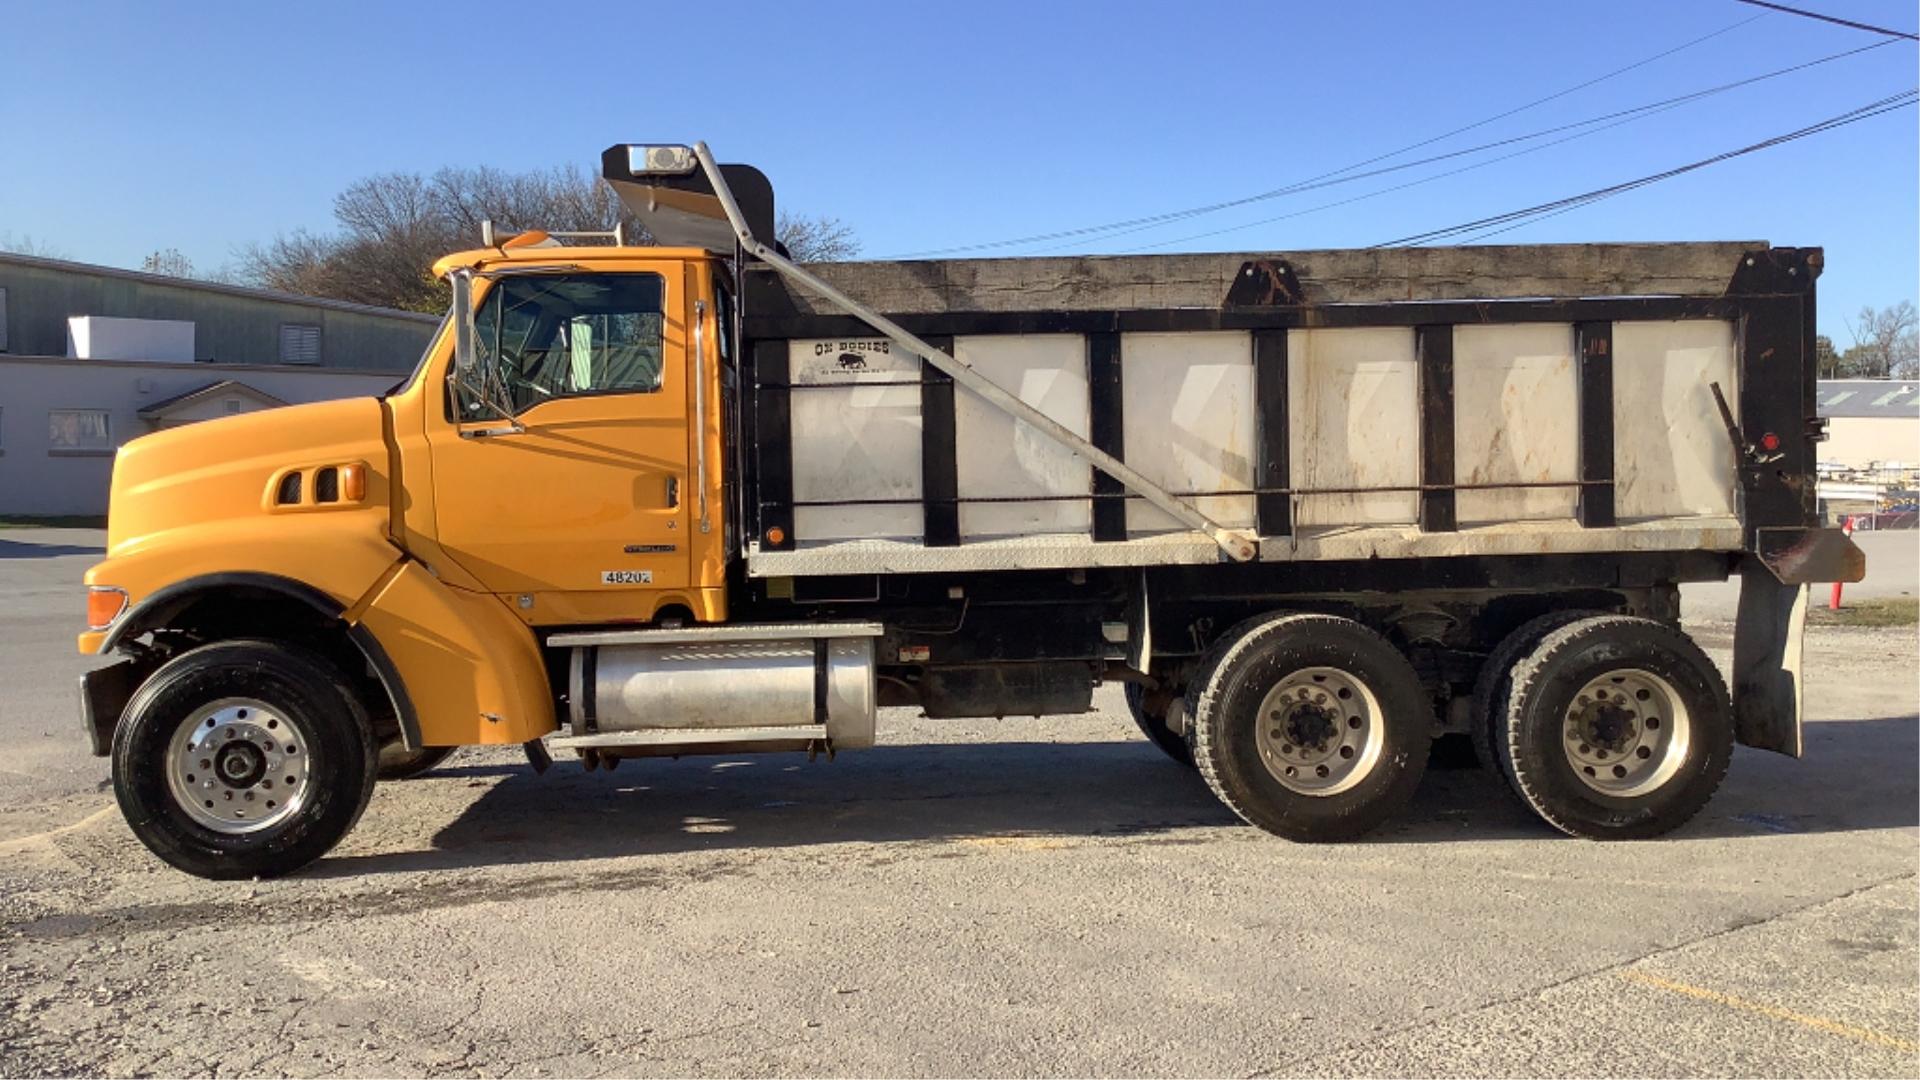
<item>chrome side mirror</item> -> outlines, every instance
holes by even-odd
[[[472,273],[464,269],[453,272],[450,276],[453,299],[452,317],[455,339],[455,371],[463,378],[470,377],[477,363],[475,344],[475,316],[472,300]]]

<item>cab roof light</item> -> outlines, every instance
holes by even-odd
[[[627,144],[628,169],[631,175],[637,177],[660,175],[685,175],[693,172],[698,166],[698,161],[691,146],[667,144]]]

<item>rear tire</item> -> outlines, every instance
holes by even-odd
[[[1172,701],[1156,710],[1149,707],[1149,695],[1145,687],[1139,683],[1127,682],[1123,692],[1131,716],[1144,735],[1168,757],[1185,766],[1192,767],[1194,762],[1191,749],[1184,734],[1174,732],[1167,724],[1167,713]]]
[[[1498,748],[1521,796],[1546,822],[1571,835],[1595,839],[1637,839],[1663,835],[1688,821],[1706,804],[1725,776],[1733,748],[1732,713],[1726,687],[1716,666],[1690,638],[1671,625],[1638,616],[1587,617],[1548,633],[1514,669],[1501,710],[1503,738]]]
[[[457,751],[458,747],[429,747],[407,750],[395,741],[380,748],[378,755],[377,776],[380,781],[390,781],[412,779],[431,771],[447,760]]]
[[[276,876],[302,868],[330,850],[356,823],[372,795],[377,760],[368,716],[331,663],[309,650],[273,641],[243,640],[206,645],[177,656],[156,670],[133,696],[115,733],[111,772],[117,800],[134,834],[162,860],[191,874],[216,880]]]
[[[1547,634],[1568,624],[1598,614],[1591,611],[1571,610],[1548,613],[1526,622],[1503,638],[1489,656],[1476,679],[1473,691],[1475,710],[1470,734],[1475,754],[1484,769],[1500,774],[1517,797],[1522,797],[1510,769],[1503,761],[1498,746],[1503,739],[1504,703],[1510,689],[1514,665],[1535,649]]]
[[[1207,783],[1228,807],[1251,824],[1288,839],[1307,842],[1343,841],[1363,835],[1403,808],[1412,797],[1427,762],[1433,733],[1433,702],[1406,658],[1382,637],[1351,619],[1296,613],[1247,623],[1224,637],[1189,690],[1196,762]]]

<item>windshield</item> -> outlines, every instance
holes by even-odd
[[[479,375],[498,388],[504,404],[516,414],[552,398],[609,393],[652,393],[662,389],[663,280],[658,274],[524,274],[503,278],[488,293],[476,315],[475,350]],[[488,405],[472,386],[454,383],[463,416],[476,417],[487,413]]]

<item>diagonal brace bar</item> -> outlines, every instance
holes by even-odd
[[[1246,533],[1228,529],[1125,464],[944,351],[938,349],[824,281],[758,240],[752,233],[705,142],[697,142],[693,149],[744,250],[780,272],[844,308],[848,313],[873,327],[909,353],[919,356],[989,403],[1039,430],[1077,456],[1111,476],[1161,510],[1212,540],[1228,558],[1239,563],[1253,560],[1258,554],[1257,542]]]

